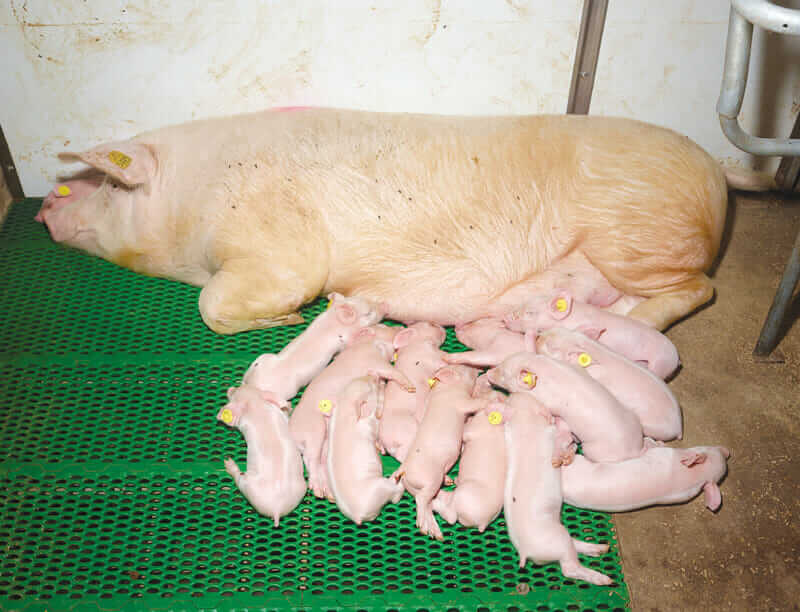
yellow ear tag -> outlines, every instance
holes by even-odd
[[[229,424],[232,422],[233,418],[233,414],[231,410],[227,408],[226,408],[221,411],[220,418],[224,423]]]
[[[578,362],[583,368],[588,367],[592,363],[592,359],[589,354],[584,352],[578,356]]]
[[[326,309],[327,310],[331,307],[332,303],[332,300],[330,300],[327,302]]]
[[[396,352],[395,351],[392,357],[392,362],[396,362],[398,357],[398,353]]]
[[[332,408],[332,404],[331,400],[325,399],[319,401],[318,406],[319,411],[324,414],[329,414]]]
[[[568,305],[567,300],[563,298],[559,298],[556,302],[556,309],[560,312],[566,312]]]
[[[526,372],[522,378],[522,381],[530,388],[535,387],[536,383],[536,378],[531,372]]]
[[[130,165],[132,161],[131,157],[128,156],[120,151],[116,150],[112,150],[108,155],[108,159],[113,163],[122,169],[126,169]]]
[[[56,191],[58,195],[64,197],[64,196],[68,196],[72,193],[70,188],[66,185],[59,185]]]
[[[501,413],[496,411],[489,412],[488,419],[489,423],[493,425],[497,425],[501,423],[503,418]]]
[[[427,381],[429,388],[433,388],[436,384],[437,383],[437,379],[433,378],[428,378]]]

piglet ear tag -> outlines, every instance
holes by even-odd
[[[521,378],[523,384],[529,388],[535,388],[537,381],[537,376],[532,373],[527,371],[523,371]]]

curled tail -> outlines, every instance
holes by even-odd
[[[777,185],[773,176],[766,172],[752,170],[741,168],[722,166],[727,183],[730,187],[738,190],[763,192],[777,189]]]

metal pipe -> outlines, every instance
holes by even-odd
[[[748,21],[761,27],[779,33],[800,35],[800,11],[779,6],[767,0],[732,0],[732,7]]]
[[[770,138],[763,138],[752,136],[743,130],[738,121],[747,81],[753,26],[748,19],[737,11],[740,5],[757,19],[757,23],[779,24],[777,31],[800,34],[800,12],[776,6],[764,0],[732,0],[721,90],[717,105],[722,131],[735,146],[749,153],[760,155],[800,156],[800,139]],[[793,15],[790,20],[787,11]],[[779,20],[776,15],[782,16]]]
[[[753,354],[758,357],[764,357],[770,354],[777,344],[779,331],[790,303],[794,290],[800,279],[800,231],[799,231],[791,254],[786,266],[784,273],[754,350]]]

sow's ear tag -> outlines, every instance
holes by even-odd
[[[120,151],[116,150],[112,150],[108,155],[108,159],[114,164],[122,169],[126,169],[132,162],[132,158],[128,156]]]

